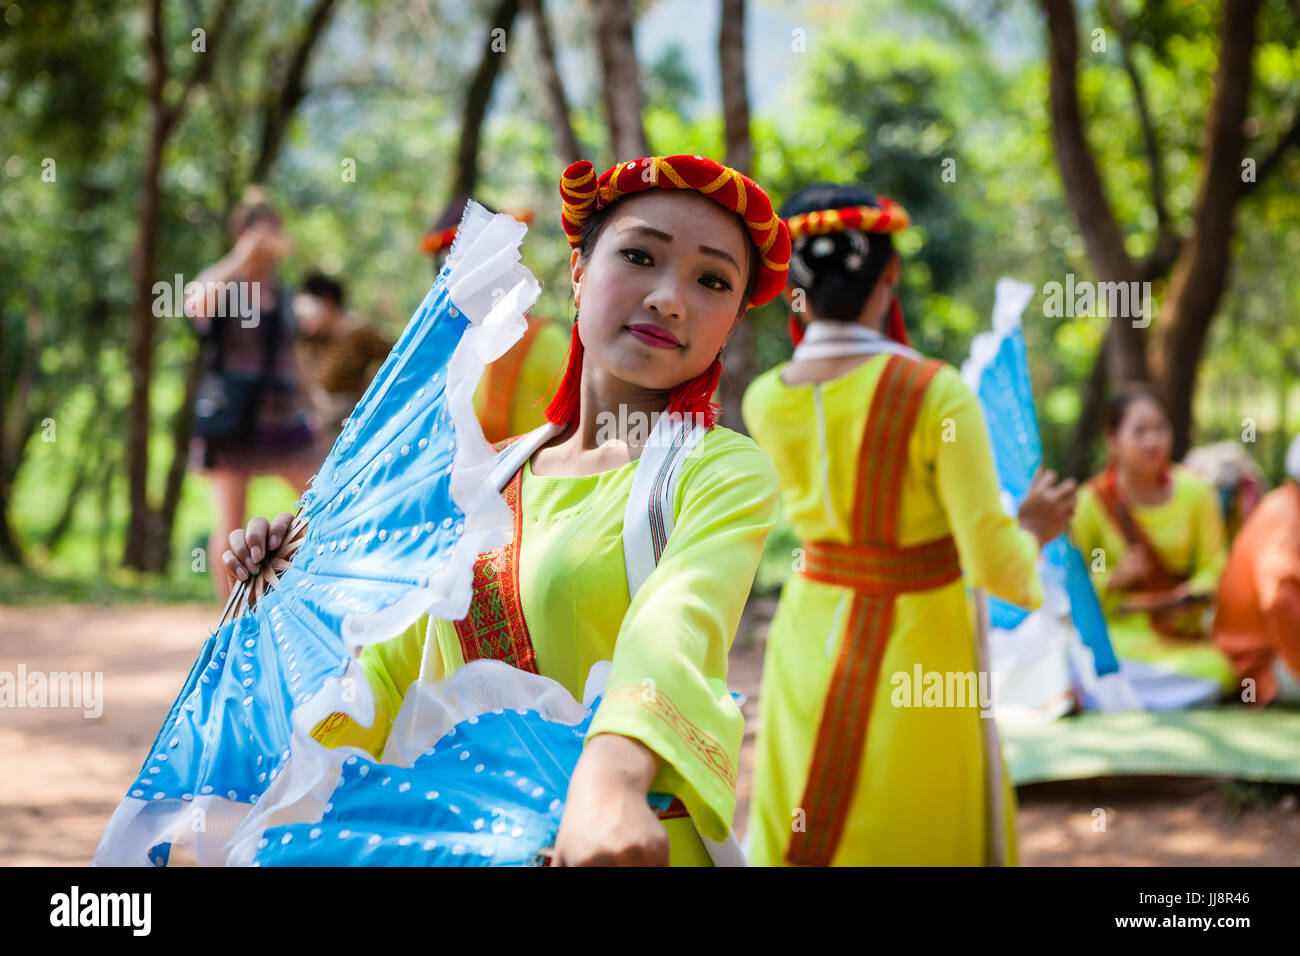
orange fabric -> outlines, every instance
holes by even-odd
[[[794,865],[829,865],[839,844],[858,776],[881,667],[893,622],[895,595],[934,588],[961,576],[955,546],[950,537],[908,549],[897,548],[897,528],[909,440],[928,384],[944,363],[893,355],[889,359],[874,392],[861,447],[853,521],[854,543],[849,546],[815,543],[809,549],[810,561],[804,572],[857,581],[847,628],[842,638],[824,702],[811,764],[800,806],[805,812],[804,829],[794,832],[785,858]],[[885,558],[889,553],[912,557],[903,567],[890,568]],[[908,569],[919,576],[911,578],[902,571]]]
[[[524,335],[511,349],[487,367],[482,409],[480,420],[485,439],[492,444],[511,436],[510,416],[517,379],[535,338],[546,320],[530,317]]]
[[[1263,498],[1242,527],[1233,546],[1220,585],[1213,637],[1217,646],[1230,658],[1240,677],[1256,681],[1256,704],[1261,706],[1274,698],[1277,691],[1272,662],[1279,653],[1289,669],[1300,674],[1300,484],[1289,481]]]
[[[962,577],[958,553],[952,537],[948,537],[906,548],[871,545],[845,545],[832,542],[807,542],[803,544],[805,563],[803,574],[810,579],[833,585],[847,587],[869,594],[895,594],[941,587]]]

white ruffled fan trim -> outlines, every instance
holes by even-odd
[[[448,297],[470,322],[447,367],[447,402],[456,437],[450,495],[464,515],[464,531],[443,568],[406,597],[374,614],[345,618],[341,635],[350,652],[397,636],[424,614],[455,621],[466,614],[472,594],[473,565],[477,555],[506,543],[512,533],[510,511],[488,479],[496,454],[483,435],[473,407],[473,396],[486,366],[503,355],[525,334],[526,314],[541,290],[536,280],[520,260],[519,246],[528,228],[507,214],[494,215],[472,200],[467,206],[445,269]],[[353,748],[328,749],[310,737],[310,730],[331,713],[343,712],[367,727],[374,718],[374,702],[367,678],[354,658],[339,678],[329,678],[318,692],[294,710],[290,750],[261,799],[250,805],[215,794],[194,794],[190,800],[125,798],[114,811],[96,852],[93,866],[161,866],[161,858],[150,857],[151,848],[165,843],[190,849],[199,865],[235,863],[232,849],[249,846],[246,834],[288,821],[280,818],[300,801],[331,792],[343,758],[360,750]]]
[[[382,763],[409,768],[457,724],[479,715],[503,710],[536,711],[545,720],[572,725],[579,724],[604,689],[611,665],[608,661],[597,662],[589,673],[582,704],[575,700],[563,686],[552,679],[517,669],[501,661],[481,660],[469,662],[449,677],[433,682],[415,681],[407,691],[384,750]],[[355,747],[328,748],[309,738],[301,748],[297,742],[281,773],[245,818],[226,848],[226,863],[233,866],[252,866],[265,829],[293,823],[320,823],[347,760],[354,755],[369,760],[370,755]]]

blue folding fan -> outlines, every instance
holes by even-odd
[[[223,846],[296,750],[307,749],[308,731],[331,712],[343,712],[368,725],[374,703],[353,654],[359,647],[398,635],[423,613],[458,620],[469,606],[474,557],[510,539],[510,511],[486,479],[494,457],[475,420],[471,399],[484,367],[520,339],[527,325],[523,314],[539,294],[536,280],[520,263],[518,247],[527,227],[506,215],[493,216],[471,201],[447,263],[363,397],[302,500],[297,521],[265,576],[254,584],[260,599],[251,610],[224,623],[207,639],[139,772],[106,828],[94,861],[106,865],[165,865],[173,842],[189,843],[200,863],[224,862]],[[226,612],[247,604],[246,587],[240,586]]]
[[[996,285],[992,332],[979,333],[972,344],[971,355],[962,368],[963,379],[977,396],[985,418],[999,482],[1009,512],[1015,514],[1042,462],[1042,447],[1034,403],[1026,348],[1020,318],[1034,294],[1033,286],[1003,277]],[[1119,666],[1109,639],[1105,619],[1082,556],[1064,534],[1043,547],[1040,566],[1046,584],[1068,595],[1072,620],[1084,645],[1091,651],[1097,676],[1117,672]],[[989,596],[990,623],[997,628],[1013,630],[1027,618],[1029,610]]]

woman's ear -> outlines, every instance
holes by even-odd
[[[585,265],[579,249],[574,248],[571,253],[570,265],[572,289],[575,301],[575,306],[580,307],[582,279],[585,269]]]
[[[897,287],[901,280],[901,258],[896,250],[892,254],[883,272],[883,277],[890,287]]]
[[[724,344],[728,341],[738,326],[741,319],[746,315],[749,310],[748,305],[735,319],[727,334]]]

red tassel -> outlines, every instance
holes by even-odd
[[[716,359],[706,371],[669,391],[668,411],[699,416],[708,429],[715,427],[720,407],[711,400],[720,382],[722,363]],[[576,424],[580,414],[582,366],[584,351],[576,322],[574,323],[567,366],[557,392],[545,411],[545,417],[551,423],[563,425]]]
[[[712,429],[716,425],[720,406],[711,400],[719,385],[722,369],[722,360],[716,359],[703,373],[681,384],[670,391],[668,411],[689,415],[699,415],[706,429]]]
[[[567,365],[557,393],[545,410],[545,419],[554,424],[565,425],[576,424],[579,416],[581,393],[581,377],[584,349],[579,333],[577,321],[574,321]]]
[[[790,339],[796,347],[802,342],[805,334],[805,327],[796,314],[791,313],[788,318],[788,322],[787,326]]]
[[[888,337],[905,346],[911,346],[904,320],[899,300],[895,297],[891,302],[888,326]]]

